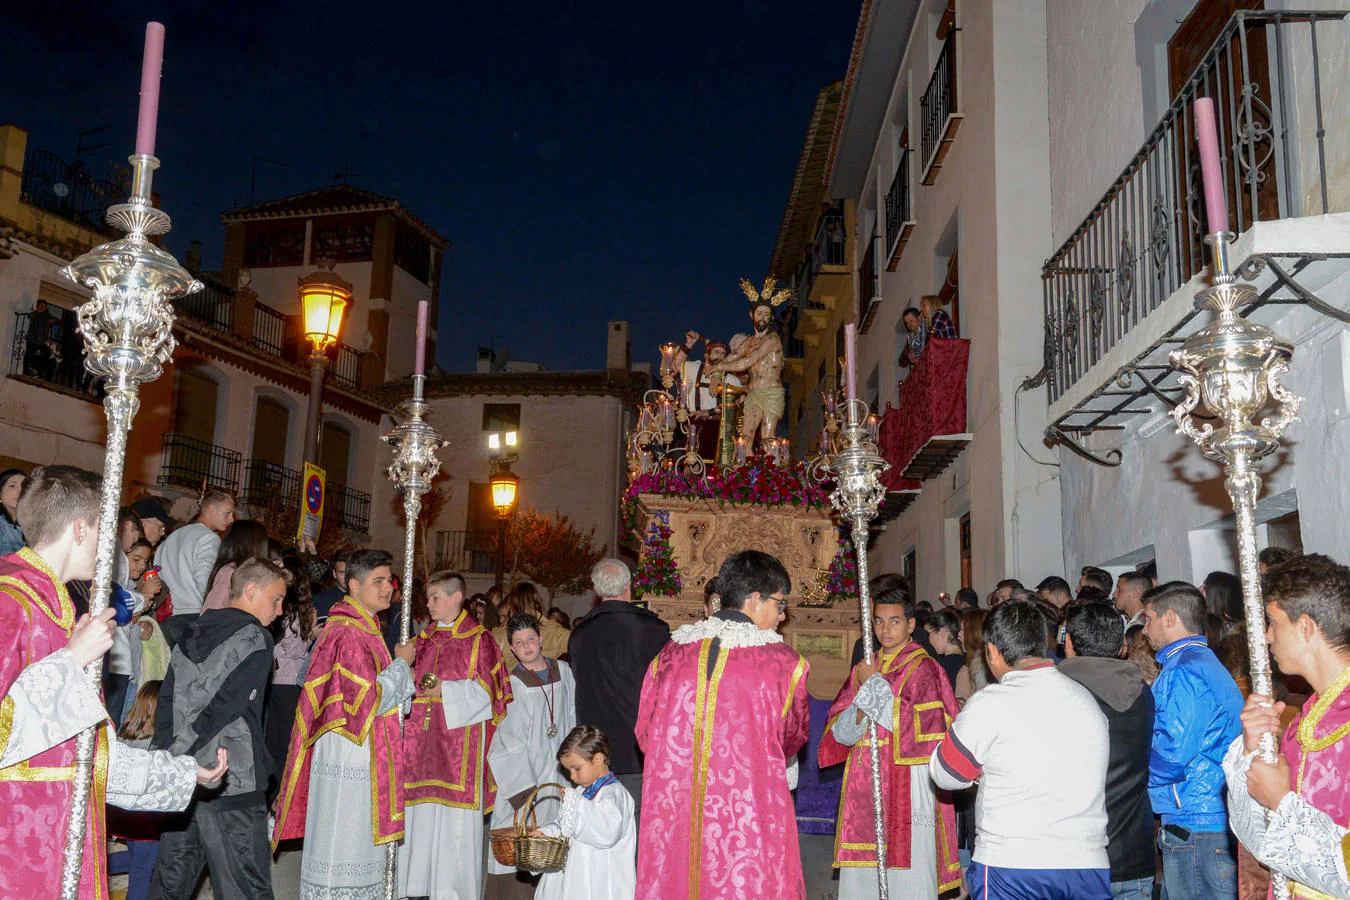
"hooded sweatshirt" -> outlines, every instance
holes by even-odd
[[[1078,656],[1066,660],[1058,666],[1060,672],[1084,686],[1092,693],[1108,723],[1109,757],[1105,794],[1108,822],[1108,852],[1112,882],[1122,882],[1154,875],[1153,816],[1148,794],[1149,767],[1154,711],[1154,698],[1135,664],[1127,660]]]
[[[265,746],[262,720],[266,690],[272,666],[273,637],[252,614],[233,607],[220,610],[209,610],[193,621],[173,652],[171,663],[160,692],[155,721],[154,748],[194,756],[201,766],[215,767],[217,747],[227,750],[229,767],[222,784],[198,795],[199,800],[236,808],[264,802],[264,791],[274,766]]]

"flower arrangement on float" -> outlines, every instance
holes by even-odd
[[[642,495],[714,500],[724,503],[764,505],[768,506],[789,505],[821,509],[829,507],[828,494],[821,484],[810,477],[803,461],[781,466],[769,455],[753,455],[744,465],[724,468],[710,465],[704,475],[695,476],[664,469],[639,475],[632,480],[622,498],[625,522],[631,531],[639,534],[644,526],[638,506],[638,498]]]

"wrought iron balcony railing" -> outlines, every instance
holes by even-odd
[[[325,511],[325,520],[342,528],[360,533],[367,533],[369,528],[371,497],[370,493],[359,491],[344,485],[329,483],[326,488]]]
[[[495,555],[496,533],[491,531],[480,531],[452,530],[436,532],[435,559],[435,568],[452,570],[464,573],[485,574],[495,572]]]
[[[813,274],[817,273],[825,266],[846,266],[846,234],[844,217],[841,211],[830,211],[819,217],[814,235],[811,266]]]
[[[889,256],[887,271],[896,271],[904,247],[915,224],[913,217],[910,183],[910,160],[913,152],[907,148],[901,148],[900,160],[892,183],[885,198],[885,224],[886,243]]]
[[[281,514],[293,511],[298,515],[301,480],[301,472],[266,460],[251,458],[244,465],[244,481],[240,497],[244,505]],[[330,524],[359,533],[368,533],[369,525],[371,494],[336,483],[327,483],[323,514],[326,526]]]
[[[239,452],[170,431],[163,436],[163,459],[158,481],[159,485],[174,485],[199,491],[203,486],[233,492],[237,491],[241,457]]]
[[[1042,268],[1045,330],[1044,352],[1050,402],[1058,400],[1141,322],[1206,265],[1205,224],[1192,107],[1197,96],[1215,100],[1230,230],[1241,234],[1258,221],[1328,213],[1323,70],[1334,61],[1319,51],[1319,24],[1345,18],[1346,12],[1292,12],[1238,11],[1227,24],[1156,127],[1093,209]],[[1350,134],[1332,135],[1343,143]]]
[[[361,356],[355,349],[344,343],[339,342],[336,346],[335,353],[329,371],[329,376],[335,381],[349,387],[359,387],[361,372]]]
[[[929,185],[934,183],[962,119],[962,115],[958,110],[958,91],[956,42],[959,31],[952,30],[943,43],[932,75],[921,99],[920,107],[921,140],[920,147],[924,168],[923,184]]]
[[[78,332],[75,313],[61,308],[51,306],[46,313],[16,313],[9,374],[32,380],[53,388],[93,400],[100,400],[103,395],[102,385],[85,369],[82,339]]]
[[[859,308],[861,312],[859,332],[866,333],[875,317],[880,300],[877,265],[877,245],[880,238],[874,234],[867,240],[867,248],[863,256],[859,271]]]
[[[108,206],[125,201],[128,186],[113,179],[96,180],[82,161],[68,163],[49,151],[35,150],[26,153],[20,188],[20,201],[55,215],[80,227],[100,233],[109,233],[104,217]]]
[[[174,306],[178,313],[207,326],[226,333],[230,332],[233,324],[233,314],[234,292],[215,280],[198,273],[198,277],[203,283],[204,287],[202,291],[191,293],[175,299]]]
[[[253,343],[265,352],[285,359],[288,347],[294,346],[294,327],[285,315],[265,304],[257,303],[254,308]]]

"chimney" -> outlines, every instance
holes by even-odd
[[[607,324],[607,344],[606,369],[627,372],[631,369],[631,346],[628,321],[615,321]]]

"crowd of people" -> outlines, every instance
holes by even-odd
[[[445,570],[401,586],[390,553],[367,547],[320,560],[311,545],[281,546],[222,493],[204,492],[192,522],[175,523],[164,501],[149,496],[120,511],[110,607],[95,618],[86,614],[96,550],[100,481],[84,470],[54,466],[0,473],[0,601],[7,647],[0,657],[0,797],[31,820],[0,825],[0,895],[46,897],[56,883],[74,789],[77,735],[98,728],[81,897],[106,896],[108,872],[127,871],[130,898],[191,898],[206,869],[216,898],[271,898],[273,856],[279,846],[301,847],[302,898],[383,898],[390,847],[398,898],[805,897],[793,794],[812,723],[807,662],[782,639],[792,581],[775,557],[752,549],[729,556],[707,586],[706,618],[673,631],[634,596],[629,566],[606,558],[591,571],[596,604],[574,622],[529,583],[469,596],[465,577]],[[1009,578],[984,597],[967,587],[934,603],[916,600],[905,578],[887,573],[872,580],[874,647],[855,646],[852,670],[833,703],[815,749],[819,767],[844,766],[833,851],[841,899],[879,896],[872,753],[879,753],[886,873],[890,897],[1246,899],[1266,895],[1271,871],[1293,881],[1296,897],[1348,897],[1346,821],[1350,815],[1350,570],[1325,557],[1270,549],[1262,554],[1268,640],[1277,666],[1275,697],[1251,693],[1241,581],[1218,571],[1199,583],[1161,582],[1149,567],[1116,575],[1088,566],[1076,585],[1052,575],[1031,589]],[[543,875],[517,867],[494,848],[519,832],[570,841],[566,866]],[[105,660],[101,694],[81,670]],[[1265,734],[1278,735],[1274,764],[1258,752]],[[404,614],[413,638],[398,641]]]

